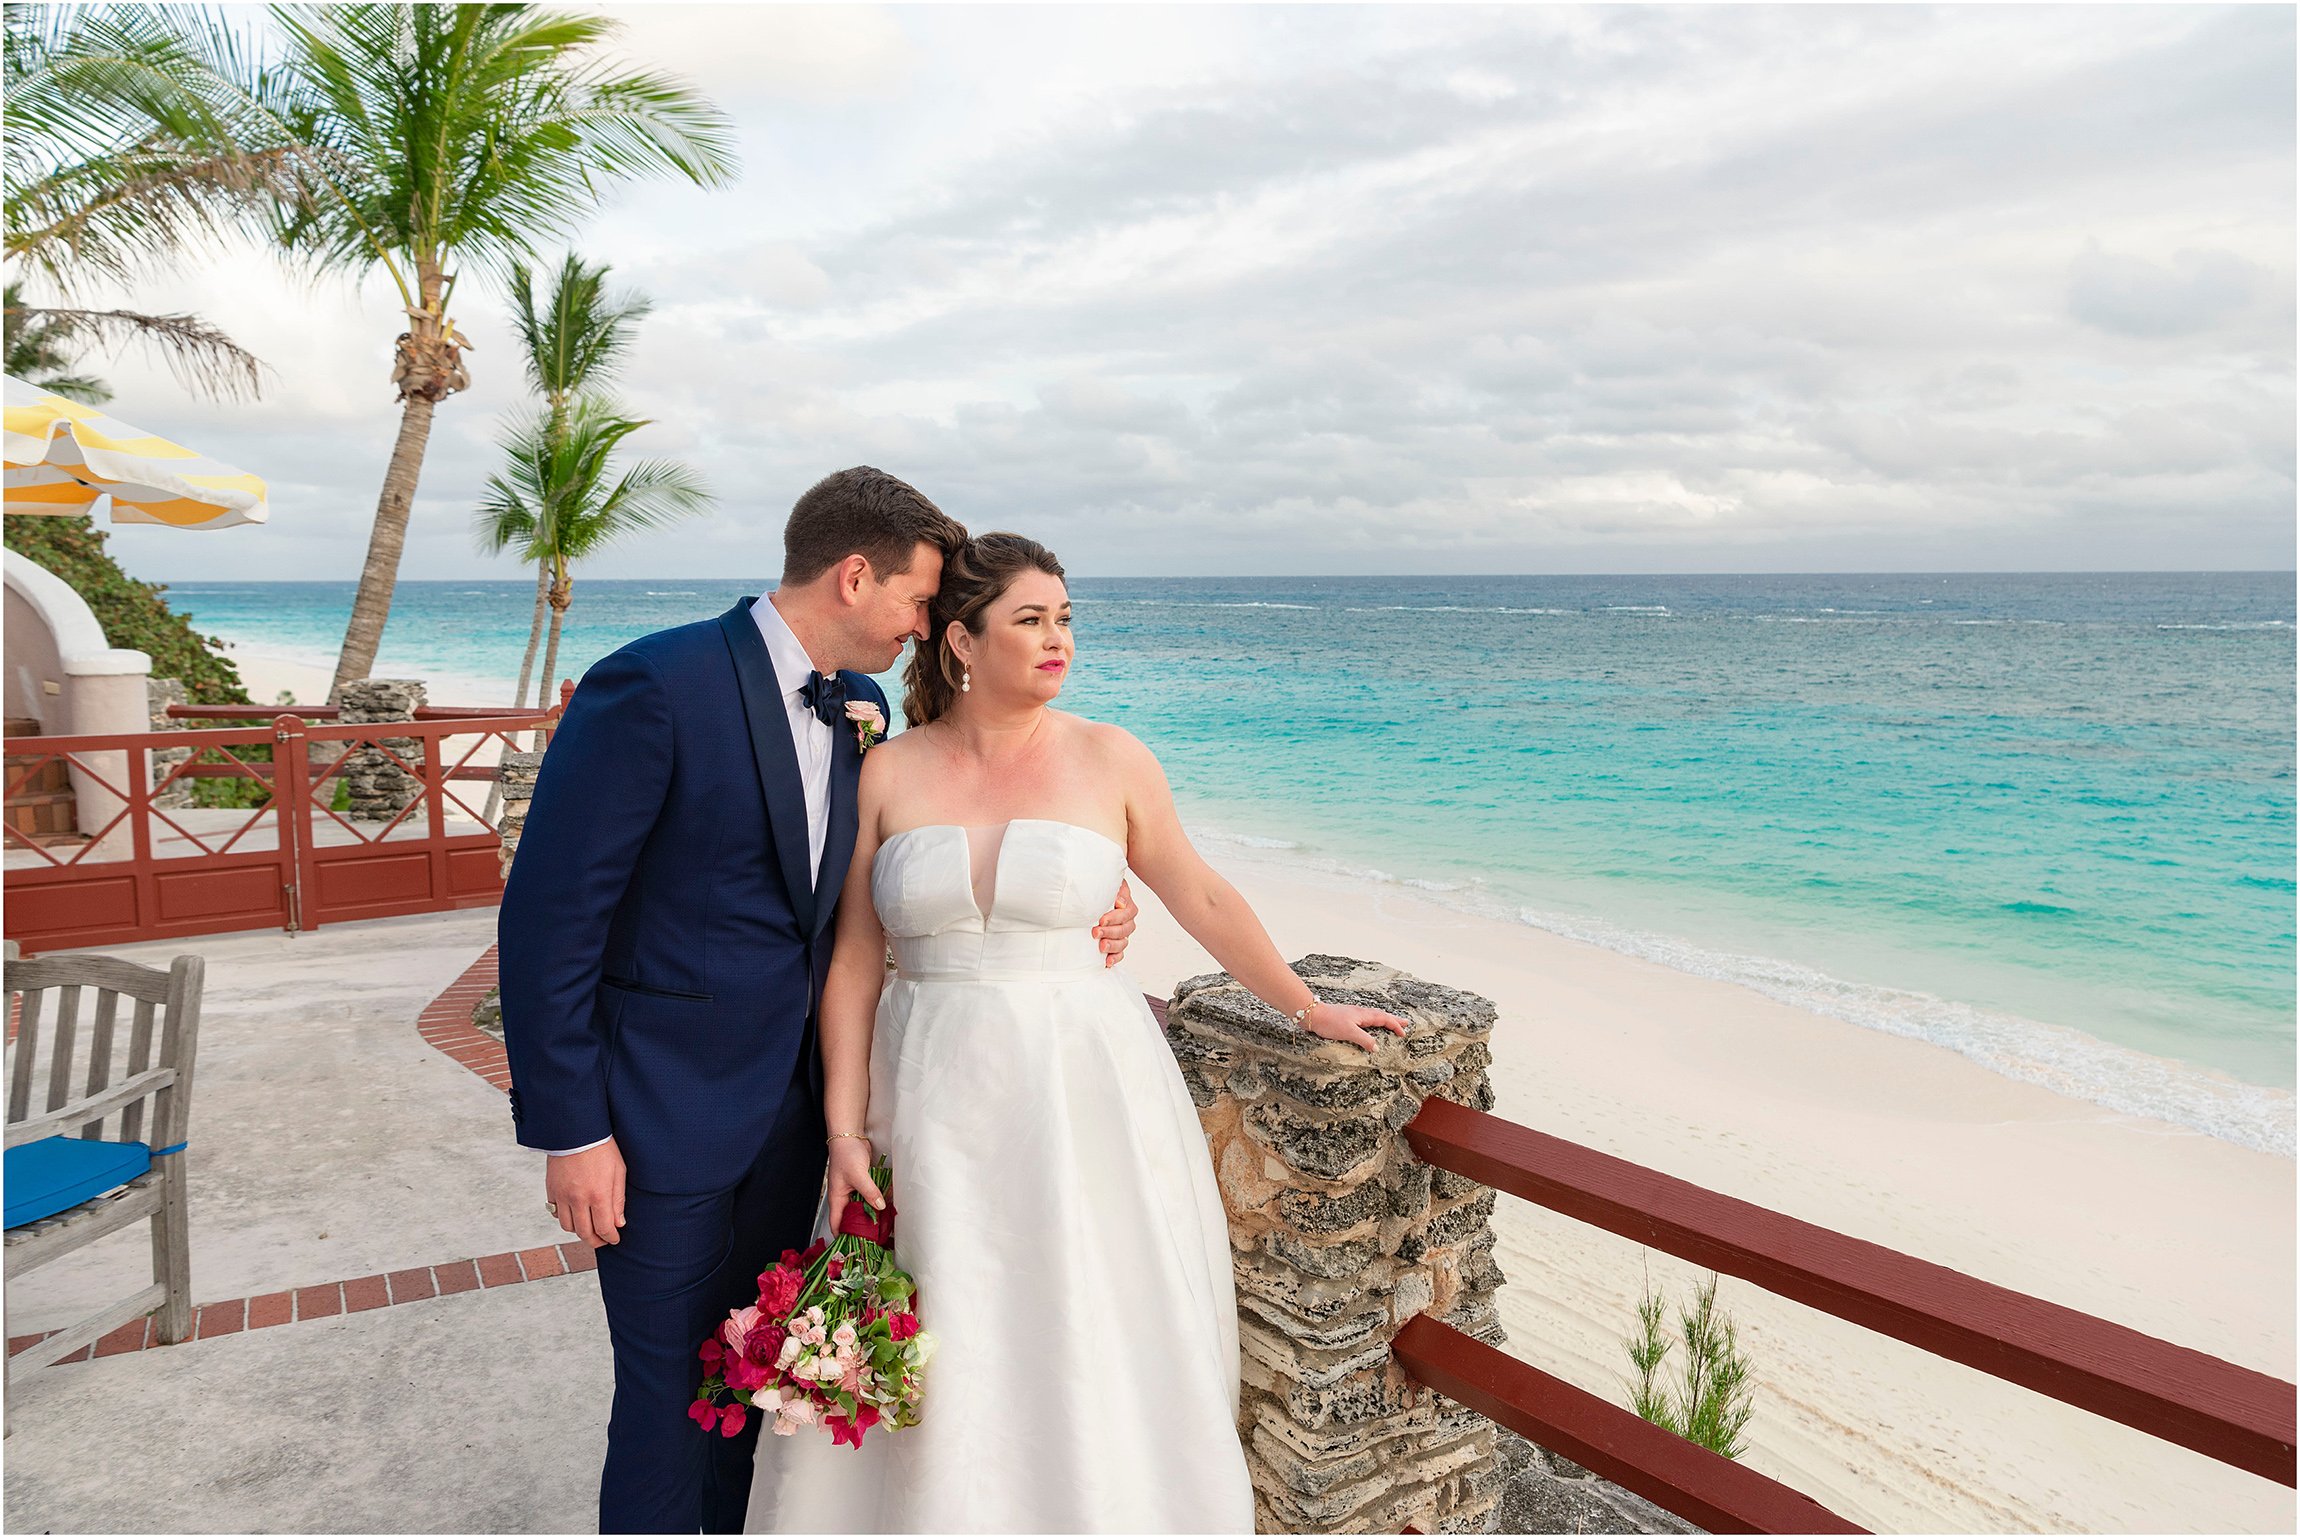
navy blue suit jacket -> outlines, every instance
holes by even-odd
[[[862,752],[851,730],[835,729],[829,792],[829,822],[819,881],[811,881],[804,793],[784,702],[747,598],[718,618],[647,635],[594,664],[580,683],[546,753],[499,912],[499,970],[514,1122],[522,1145],[569,1149],[614,1135],[637,1189],[690,1193],[730,1187],[753,1164],[803,1056],[811,1092],[821,1094],[813,1021],[830,958],[834,911],[856,841],[856,789]],[[842,673],[851,698],[886,705],[883,691],[866,675]]]

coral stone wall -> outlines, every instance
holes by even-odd
[[[1399,1133],[1430,1094],[1490,1110],[1488,1039],[1497,1014],[1490,1001],[1371,962],[1313,954],[1293,967],[1320,999],[1379,1007],[1406,1018],[1413,1028],[1401,1042],[1384,1036],[1378,1053],[1320,1039],[1268,1007],[1223,973],[1190,979],[1177,988],[1168,1012],[1168,1039],[1201,1116],[1230,1221],[1244,1375],[1239,1425],[1256,1491],[1257,1527],[1266,1532],[1484,1531],[1497,1516],[1502,1479],[1491,1422],[1421,1386],[1392,1362],[1390,1343],[1405,1320],[1425,1311],[1483,1340],[1500,1343],[1491,1190],[1418,1161]]]

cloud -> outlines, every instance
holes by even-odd
[[[608,209],[584,243],[657,299],[623,389],[727,498],[709,523],[611,559],[617,572],[774,568],[781,513],[826,468],[869,461],[907,475],[969,522],[1044,532],[1078,572],[2291,564],[2293,557],[2293,15],[2271,8],[1204,9],[1090,14],[952,10],[820,14],[699,7],[629,11],[628,41],[650,59],[687,59],[742,118],[749,175],[734,195],[666,189]],[[324,514],[348,577],[392,423],[359,380],[390,333],[374,295],[327,323],[328,356],[297,364],[295,402],[239,415],[222,440],[280,464]],[[489,466],[491,420],[519,398],[499,311],[472,294],[481,388],[442,409],[407,569],[429,575],[474,569],[459,523]]]
[[[2151,338],[2192,335],[2249,312],[2272,291],[2271,275],[2262,267],[2222,250],[2181,250],[2166,264],[2107,252],[2094,239],[2070,263],[2068,300],[2070,312],[2081,321],[2119,335]]]

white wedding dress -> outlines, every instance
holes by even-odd
[[[871,873],[872,896],[896,960],[875,1016],[867,1132],[892,1169],[896,1258],[919,1282],[919,1317],[937,1341],[917,1427],[869,1432],[860,1448],[835,1445],[818,1427],[760,1439],[748,1520],[749,1532],[1069,1531],[1250,1532],[1253,1498],[1236,1428],[1239,1359],[1228,1231],[1201,1127],[1182,1080],[1140,992],[1102,962],[1092,931],[1123,877],[1125,849],[1095,831],[1061,822],[1019,818],[999,829],[933,825],[901,832],[879,848]]]

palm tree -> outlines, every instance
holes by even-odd
[[[570,251],[555,276],[547,303],[537,305],[531,272],[523,263],[513,266],[511,288],[515,324],[521,340],[529,382],[545,401],[549,431],[555,439],[562,436],[570,403],[583,390],[608,378],[630,345],[633,326],[651,310],[650,301],[635,292],[611,293],[606,289],[607,265],[588,265]],[[550,562],[539,559],[533,614],[513,705],[524,706],[545,624],[551,578]],[[499,553],[505,546],[498,542],[488,552]],[[539,688],[537,705],[546,704]]]
[[[549,631],[538,702],[547,699],[553,686],[562,627],[572,600],[571,566],[625,534],[663,526],[706,509],[714,501],[705,483],[688,468],[672,461],[644,460],[617,477],[614,472],[615,453],[625,439],[652,423],[622,416],[613,403],[595,395],[570,400],[556,421],[549,408],[536,413],[511,434],[506,469],[489,480],[476,517],[482,544],[496,550],[515,547],[542,565],[548,578]]]
[[[299,153],[303,195],[283,213],[277,232],[282,248],[321,269],[363,275],[379,266],[392,278],[407,317],[392,375],[402,412],[331,694],[370,670],[388,614],[411,507],[436,405],[470,383],[449,303],[466,265],[509,267],[541,240],[565,232],[595,205],[602,182],[671,172],[703,185],[722,185],[733,177],[732,130],[720,111],[666,75],[616,67],[597,52],[617,30],[614,21],[518,4],[381,4],[282,5],[272,13],[284,40],[280,61],[262,72],[254,94]]]
[[[292,188],[292,158],[282,146],[253,150],[242,139],[242,100],[230,77],[244,69],[233,33],[203,12],[162,6],[10,5],[0,25],[0,73],[5,80],[0,139],[4,144],[4,240],[8,260],[68,298],[92,281],[128,282],[168,259],[251,220]],[[191,315],[25,303],[19,282],[7,290],[9,334],[54,357],[75,338],[153,343],[188,386],[227,396],[260,389],[262,365],[221,331]]]

